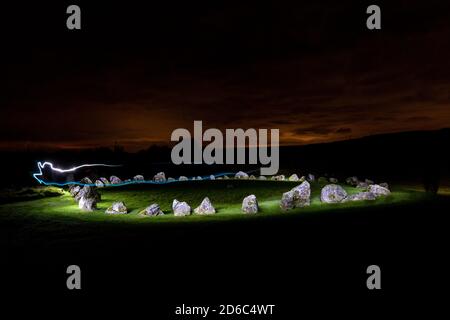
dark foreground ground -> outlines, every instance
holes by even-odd
[[[328,211],[305,215],[282,215],[264,219],[232,220],[215,223],[163,224],[153,228],[143,227],[98,227],[97,231],[100,237],[93,235],[91,241],[83,235],[83,241],[64,241],[64,234],[54,234],[43,241],[44,234],[28,232],[29,239],[16,245],[2,241],[2,279],[1,290],[6,298],[2,298],[2,310],[11,309],[17,316],[23,312],[58,316],[71,315],[108,317],[114,315],[130,319],[139,316],[148,319],[196,319],[201,317],[174,316],[175,308],[183,304],[198,306],[228,304],[276,304],[273,316],[242,316],[243,319],[296,319],[312,313],[313,318],[322,317],[352,316],[359,319],[401,316],[422,312],[429,319],[434,318],[432,314],[445,309],[448,268],[448,226],[444,221],[450,207],[450,197],[446,193],[417,202]],[[72,264],[80,265],[82,272],[82,290],[69,292],[66,287],[66,267]],[[366,267],[372,264],[380,265],[382,290],[370,292],[366,287]],[[10,224],[2,227],[3,241],[6,232],[20,228],[23,233],[27,226]],[[236,316],[212,316],[207,318],[240,319]],[[72,234],[84,228],[74,225]]]

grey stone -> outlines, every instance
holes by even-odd
[[[84,177],[80,182],[84,184],[90,184],[92,185],[93,183],[91,179],[87,177]]]
[[[103,182],[102,181],[98,179],[98,180],[95,181],[95,183],[96,187],[101,188],[105,186]]]
[[[82,188],[78,185],[73,185],[69,186],[69,193],[70,193],[72,197],[74,197],[78,194],[81,189]]]
[[[313,174],[309,173],[306,178],[307,181],[310,182],[314,182],[315,180],[315,176]]]
[[[96,208],[97,210],[97,201],[95,198],[91,198],[83,197],[78,201],[79,208],[85,211],[94,211]]]
[[[114,176],[114,175],[110,177],[110,183],[113,184],[118,184],[122,183],[122,180],[116,176]]]
[[[330,183],[336,184],[337,182],[338,184],[338,179],[331,177],[329,179]]]
[[[136,181],[143,181],[145,180],[143,175],[137,175],[133,177],[133,180]]]
[[[100,177],[99,179],[104,185],[105,186],[110,184],[110,181],[107,179],[103,177]]]
[[[293,173],[295,174],[293,174],[287,179],[290,181],[298,181],[300,180],[297,174]]]
[[[165,182],[166,180],[165,174],[164,172],[160,172],[156,174],[153,179],[156,182]]]
[[[386,196],[390,195],[391,191],[390,193],[389,189],[388,189],[376,184],[375,184],[368,186],[368,191],[374,194],[378,197],[379,196]]]
[[[352,201],[357,201],[370,200],[374,200],[376,199],[376,195],[370,192],[358,192],[360,193],[353,194],[344,199],[343,202]]]
[[[140,212],[141,215],[151,216],[155,216],[164,215],[163,211],[161,210],[159,205],[155,203],[151,205],[147,207],[147,208]]]
[[[199,207],[195,208],[194,212],[197,214],[202,215],[216,214],[216,211],[214,207],[210,201],[208,197],[205,197],[201,203]]]
[[[280,202],[280,206],[283,210],[287,210],[292,209],[298,207],[302,207],[309,206],[310,204],[311,191],[310,184],[305,180],[303,183],[283,194],[282,198]]]
[[[173,211],[175,216],[186,216],[191,214],[191,207],[185,202],[181,202],[175,199],[173,202],[172,207]]]
[[[105,213],[110,214],[127,214],[128,212],[127,208],[124,203],[125,202],[119,201],[115,202],[105,211]]]
[[[286,180],[285,176],[283,175],[275,175],[277,176],[273,176],[272,179],[273,180],[278,181],[282,181]]]
[[[185,176],[181,176],[177,179],[180,181],[188,181],[188,178]]]
[[[259,209],[259,208],[256,196],[254,195],[249,195],[243,199],[242,206],[242,211],[247,214],[254,214],[258,213]]]
[[[259,180],[267,180],[267,177],[265,176],[259,176]]]
[[[338,203],[343,201],[347,196],[347,192],[339,185],[334,184],[330,184],[325,186],[324,186],[321,191],[321,201],[325,203]]]
[[[215,180],[216,178],[214,175],[210,175],[210,180]]]
[[[247,173],[240,171],[236,173],[235,176],[236,179],[248,179],[249,177]]]

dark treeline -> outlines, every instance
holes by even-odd
[[[379,181],[406,181],[423,182],[431,191],[439,180],[448,180],[450,175],[448,147],[450,140],[450,128],[437,131],[410,132],[372,136],[359,139],[338,142],[301,146],[286,146],[280,148],[280,173],[304,175],[311,172],[318,176],[331,176],[341,179],[354,175]],[[1,152],[1,159],[3,188],[36,185],[37,181],[32,178],[32,173],[37,172],[37,161],[50,161],[58,168],[68,168],[86,163],[96,163],[119,164],[123,166],[116,168],[89,168],[80,170],[79,174],[71,177],[77,179],[87,176],[95,179],[100,176],[116,175],[123,179],[131,178],[138,173],[149,179],[158,172],[164,171],[168,177],[207,175],[242,170],[258,175],[259,166],[227,165],[173,165],[170,158],[171,148],[167,146],[152,146],[136,153],[127,153],[120,145],[113,148],[103,148],[76,150]],[[62,177],[45,176],[50,179],[58,179]]]

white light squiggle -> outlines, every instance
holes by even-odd
[[[38,178],[38,176],[42,177],[43,175],[42,169],[44,169],[47,165],[51,170],[62,173],[73,172],[81,168],[86,167],[120,167],[121,165],[96,164],[85,164],[68,169],[62,169],[53,167],[55,166],[50,162],[45,161],[47,162],[42,163],[40,162],[37,163],[39,171],[38,173],[33,174],[33,176],[39,183],[47,185],[49,184],[43,180]],[[62,186],[70,183],[74,183],[75,182],[71,182],[67,183],[50,183],[53,185],[60,185]]]

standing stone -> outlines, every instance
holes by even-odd
[[[309,173],[306,178],[307,181],[310,182],[314,182],[315,180],[315,176],[313,174]]]
[[[337,203],[341,202],[347,197],[347,193],[341,186],[333,184],[329,184],[329,185],[324,186],[321,191],[321,201],[325,203]]]
[[[173,211],[175,216],[186,216],[191,214],[191,207],[185,202],[181,202],[175,199],[173,202],[172,207]]]
[[[203,180],[201,176],[197,176],[196,180]]]
[[[101,188],[105,186],[103,182],[102,181],[98,179],[98,180],[95,181],[95,183],[96,187]]]
[[[185,176],[180,176],[178,180],[181,181],[188,181],[188,178]]]
[[[230,178],[226,175],[225,174],[224,179],[228,179]]]
[[[213,206],[210,201],[208,197],[205,197],[201,203],[199,207],[195,208],[194,212],[197,214],[202,215],[204,215],[215,214],[216,212],[215,208]]]
[[[259,176],[259,180],[267,180],[267,177],[265,176]]]
[[[337,182],[338,184],[338,179],[331,177],[329,179],[330,183],[336,184]]]
[[[248,179],[249,177],[247,173],[240,171],[236,173],[235,176],[236,179]]]
[[[105,213],[110,214],[126,214],[128,213],[127,208],[124,203],[125,202],[119,201],[115,202],[105,211]]]
[[[210,175],[210,180],[215,180],[216,179],[214,175]]]
[[[116,176],[114,176],[114,175],[110,177],[110,183],[113,184],[118,184],[122,183],[122,180]]]
[[[167,179],[167,182],[172,182],[176,181],[174,178],[170,177]]]
[[[251,180],[255,180],[257,178],[253,175],[250,175],[249,179]]]
[[[153,179],[156,182],[165,182],[166,180],[165,174],[164,172],[160,172],[156,174]]]
[[[78,185],[71,185],[69,188],[69,193],[70,193],[72,197],[74,197],[78,194],[81,189],[82,188]]]
[[[255,214],[258,212],[259,208],[256,196],[254,195],[250,195],[245,198],[244,199],[242,203],[242,210],[244,213],[251,214]]]
[[[100,177],[99,179],[104,185],[105,186],[109,185],[110,183],[111,182],[107,179],[103,177]]]
[[[295,174],[293,174],[287,179],[290,181],[299,181],[299,179],[298,175],[294,173]]]
[[[368,186],[368,192],[370,192],[374,194],[378,197],[379,196],[386,196],[390,195],[391,191],[390,193],[389,189],[388,189],[376,184],[375,184]]]
[[[285,176],[283,175],[276,175],[278,176],[274,176],[273,175],[272,180],[278,181],[282,181],[286,180]]]
[[[143,175],[137,175],[133,177],[133,180],[136,181],[143,181],[145,180]]]
[[[354,194],[350,195],[341,202],[354,201],[373,200],[377,199],[376,198],[376,195],[370,192],[361,192]]]
[[[163,211],[161,210],[159,205],[155,203],[151,205],[147,207],[147,208],[140,212],[141,215],[151,216],[155,216],[164,215]]]
[[[92,185],[93,183],[91,179],[87,177],[84,177],[80,182],[84,184],[88,184]]]
[[[303,183],[287,192],[283,194],[282,198],[280,202],[280,206],[283,210],[287,210],[292,209],[298,207],[302,207],[309,206],[310,204],[311,191],[310,184],[305,180]]]
[[[95,198],[91,198],[83,197],[78,201],[79,208],[85,211],[94,211],[96,208],[97,210],[97,201]]]
[[[81,189],[75,197],[75,199],[78,203],[80,209],[87,211],[92,211],[96,209],[97,202],[101,199],[100,195],[96,189],[95,187],[90,186],[86,185]]]

